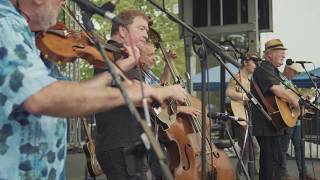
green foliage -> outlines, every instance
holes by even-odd
[[[179,38],[179,30],[178,25],[167,18],[166,16],[145,0],[121,0],[117,5],[114,13],[117,14],[122,11],[129,9],[137,9],[143,11],[146,15],[151,16],[154,22],[152,28],[156,30],[162,37],[162,41],[164,46],[166,50],[171,50],[176,52],[178,57],[174,62],[177,69],[180,73],[185,72],[185,66],[184,45],[183,40]],[[104,38],[107,39],[110,37],[111,23],[103,18],[98,16],[94,16],[95,25],[97,30],[97,33]],[[155,73],[160,76],[163,70],[165,64],[164,63],[160,50],[157,50],[157,61],[154,70]],[[172,15],[174,6],[178,7],[178,0],[166,0],[165,3],[167,9]],[[94,0],[97,5],[103,5],[108,0]],[[163,1],[157,1],[160,3]]]
[[[165,49],[175,51],[177,54],[177,58],[174,64],[181,75],[185,70],[185,64],[184,45],[183,40],[179,38],[179,29],[178,25],[170,20],[162,13],[156,9],[151,5],[148,2],[147,5],[148,7],[146,13],[152,17],[154,22],[152,28],[154,29],[161,35],[162,39],[162,45],[163,43]],[[159,55],[158,58],[155,69],[154,68],[155,73],[159,75],[162,71],[164,66],[164,62],[161,57],[163,56]],[[177,0],[169,0],[171,1],[166,1],[166,9],[172,14],[174,14],[173,10],[174,6],[177,6]]]

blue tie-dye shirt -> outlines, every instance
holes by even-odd
[[[39,57],[39,53],[35,45],[35,36],[30,30],[26,21],[12,5],[9,0],[0,0],[0,100],[0,179],[14,180],[23,179],[65,179],[64,170],[64,166],[66,155],[66,121],[63,119],[41,115],[31,114],[23,109],[22,104],[28,97],[57,80],[54,73],[45,65]]]
[[[148,70],[147,72],[143,71],[143,74],[145,82],[146,83],[150,85],[160,85],[161,82],[158,77],[154,74],[152,70]]]

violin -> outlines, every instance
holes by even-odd
[[[104,68],[105,64],[101,55],[94,45],[92,38],[89,33],[85,32],[77,32],[74,30],[66,28],[64,24],[60,22],[50,28],[45,32],[41,32],[37,33],[36,38],[36,44],[38,48],[44,56],[46,58],[58,63],[63,63],[72,62],[79,58],[83,58],[95,67]],[[109,59],[114,60],[113,53],[119,53],[124,57],[128,57],[128,53],[123,49],[107,43],[104,45],[105,51]]]

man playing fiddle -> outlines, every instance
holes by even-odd
[[[104,172],[109,180],[135,179],[145,179],[144,165],[145,151],[138,151],[142,145],[140,136],[142,132],[142,130],[139,125],[131,114],[128,108],[125,105],[111,110],[96,114],[97,125],[96,144],[96,152],[97,158]],[[141,12],[136,10],[128,10],[120,13],[118,17],[130,23],[125,26],[113,22],[112,26],[110,43],[121,48],[125,47],[128,51],[129,57],[124,57],[119,54],[114,54],[115,62],[127,75],[131,79],[144,80],[139,77],[138,61],[140,57],[139,47],[141,47],[145,44],[148,37],[148,17]],[[178,85],[168,87],[156,88],[160,94],[167,97],[171,97],[182,102],[186,98],[187,92]],[[95,73],[100,73],[102,69],[95,69]],[[143,116],[143,110],[139,108],[141,116]]]
[[[0,40],[0,154],[0,179],[65,179],[64,168],[67,144],[66,135],[66,121],[61,117],[69,117],[85,115],[113,108],[124,104],[124,100],[119,90],[109,86],[112,79],[109,73],[103,73],[89,80],[80,83],[63,81],[45,65],[51,62],[44,63],[40,58],[35,43],[35,37],[34,32],[47,30],[51,26],[55,24],[60,8],[64,4],[64,0],[0,0],[0,29],[2,34]],[[140,85],[132,82],[127,82],[126,87],[132,101],[137,105],[141,104]],[[156,89],[145,86],[145,97],[154,98],[161,102],[165,97]]]

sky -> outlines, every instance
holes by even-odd
[[[287,54],[287,58],[291,58],[295,61],[312,61],[315,65],[316,68],[320,67],[320,36],[319,38],[320,30],[320,0],[273,0],[273,33],[261,33],[261,50],[264,50],[264,44],[267,40],[277,38],[281,39],[281,40],[288,49]],[[308,70],[313,69],[313,64],[307,64],[305,65]]]

